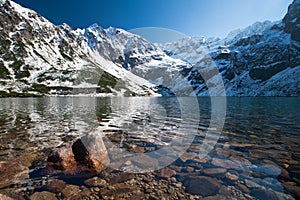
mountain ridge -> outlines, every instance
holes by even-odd
[[[94,23],[89,28],[73,30],[68,24],[56,26],[32,10],[24,8],[10,0],[1,0],[1,17],[0,41],[1,45],[0,54],[0,89],[2,95],[15,93],[22,94],[41,95],[92,94],[96,95],[107,94],[128,96],[163,95],[196,96],[224,95],[218,86],[224,83],[227,96],[300,96],[298,88],[299,82],[297,78],[300,73],[300,62],[298,34],[299,20],[296,14],[299,10],[299,3],[295,0],[289,7],[288,12],[282,21],[276,22],[258,22],[244,29],[229,33],[227,37],[222,39],[185,38],[172,43],[156,45],[139,36],[118,28],[109,27],[105,29]],[[217,90],[212,92],[208,88]]]

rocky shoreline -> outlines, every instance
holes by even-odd
[[[165,168],[151,172],[141,173],[129,173],[111,168],[97,162],[100,160],[107,164],[109,156],[97,137],[76,139],[71,147],[69,142],[58,148],[51,149],[35,154],[30,154],[18,160],[7,162],[1,161],[0,165],[1,191],[1,199],[45,199],[49,200],[62,199],[164,199],[204,199],[208,200],[219,199],[276,199],[280,200],[300,198],[300,183],[299,174],[300,164],[297,140],[293,141],[289,138],[288,142],[277,142],[263,146],[258,143],[241,143],[230,141],[225,136],[220,139],[218,144],[211,153],[203,159],[198,158],[198,153],[202,151],[198,141],[194,141],[185,154]],[[158,149],[160,145],[143,141],[143,145],[137,146],[134,138],[125,138],[124,146],[134,152],[144,153]],[[116,143],[120,142],[120,133],[115,133],[108,136],[111,141]],[[138,161],[124,163],[124,165],[138,165]],[[93,155],[93,151],[101,149],[97,153]],[[15,163],[22,163],[20,166]]]

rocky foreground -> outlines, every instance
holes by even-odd
[[[188,151],[173,163],[164,168],[153,172],[141,173],[130,173],[105,167],[110,160],[110,149],[106,149],[101,137],[91,135],[73,140],[53,149],[45,149],[41,152],[29,154],[15,160],[0,162],[0,184],[1,190],[0,199],[27,199],[36,200],[45,199],[49,200],[62,199],[172,199],[276,199],[300,199],[300,162],[299,145],[295,136],[282,136],[281,141],[265,141],[255,135],[250,135],[248,139],[243,142],[229,142],[227,135],[222,136],[214,150],[203,159],[198,158],[198,153],[204,151],[199,144],[200,137],[196,137],[194,143],[189,147]],[[156,150],[161,146],[143,139],[138,141],[125,134],[123,146],[132,152],[143,153]],[[122,167],[146,166],[145,160],[136,160],[123,163]],[[121,140],[120,133],[107,133],[108,138],[115,144],[120,144]],[[148,164],[154,164],[162,161],[158,160]],[[261,141],[266,145],[260,145]]]

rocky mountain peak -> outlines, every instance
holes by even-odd
[[[283,21],[285,24],[285,30],[286,32],[291,34],[291,37],[293,40],[300,41],[300,0],[294,0],[292,4],[289,6],[288,11],[283,20]]]

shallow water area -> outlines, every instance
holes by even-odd
[[[210,98],[137,97],[131,98],[105,97],[47,97],[43,98],[14,98],[0,99],[0,193],[14,199],[37,199],[41,198],[58,199],[205,199],[300,199],[300,98],[245,98],[227,98],[227,105],[225,123],[221,133],[215,132],[210,128],[212,110]],[[76,171],[69,173],[52,169],[48,166],[46,160],[51,149],[70,142],[91,132],[102,134],[112,163],[99,173]],[[208,153],[205,144],[210,144],[212,148]]]

